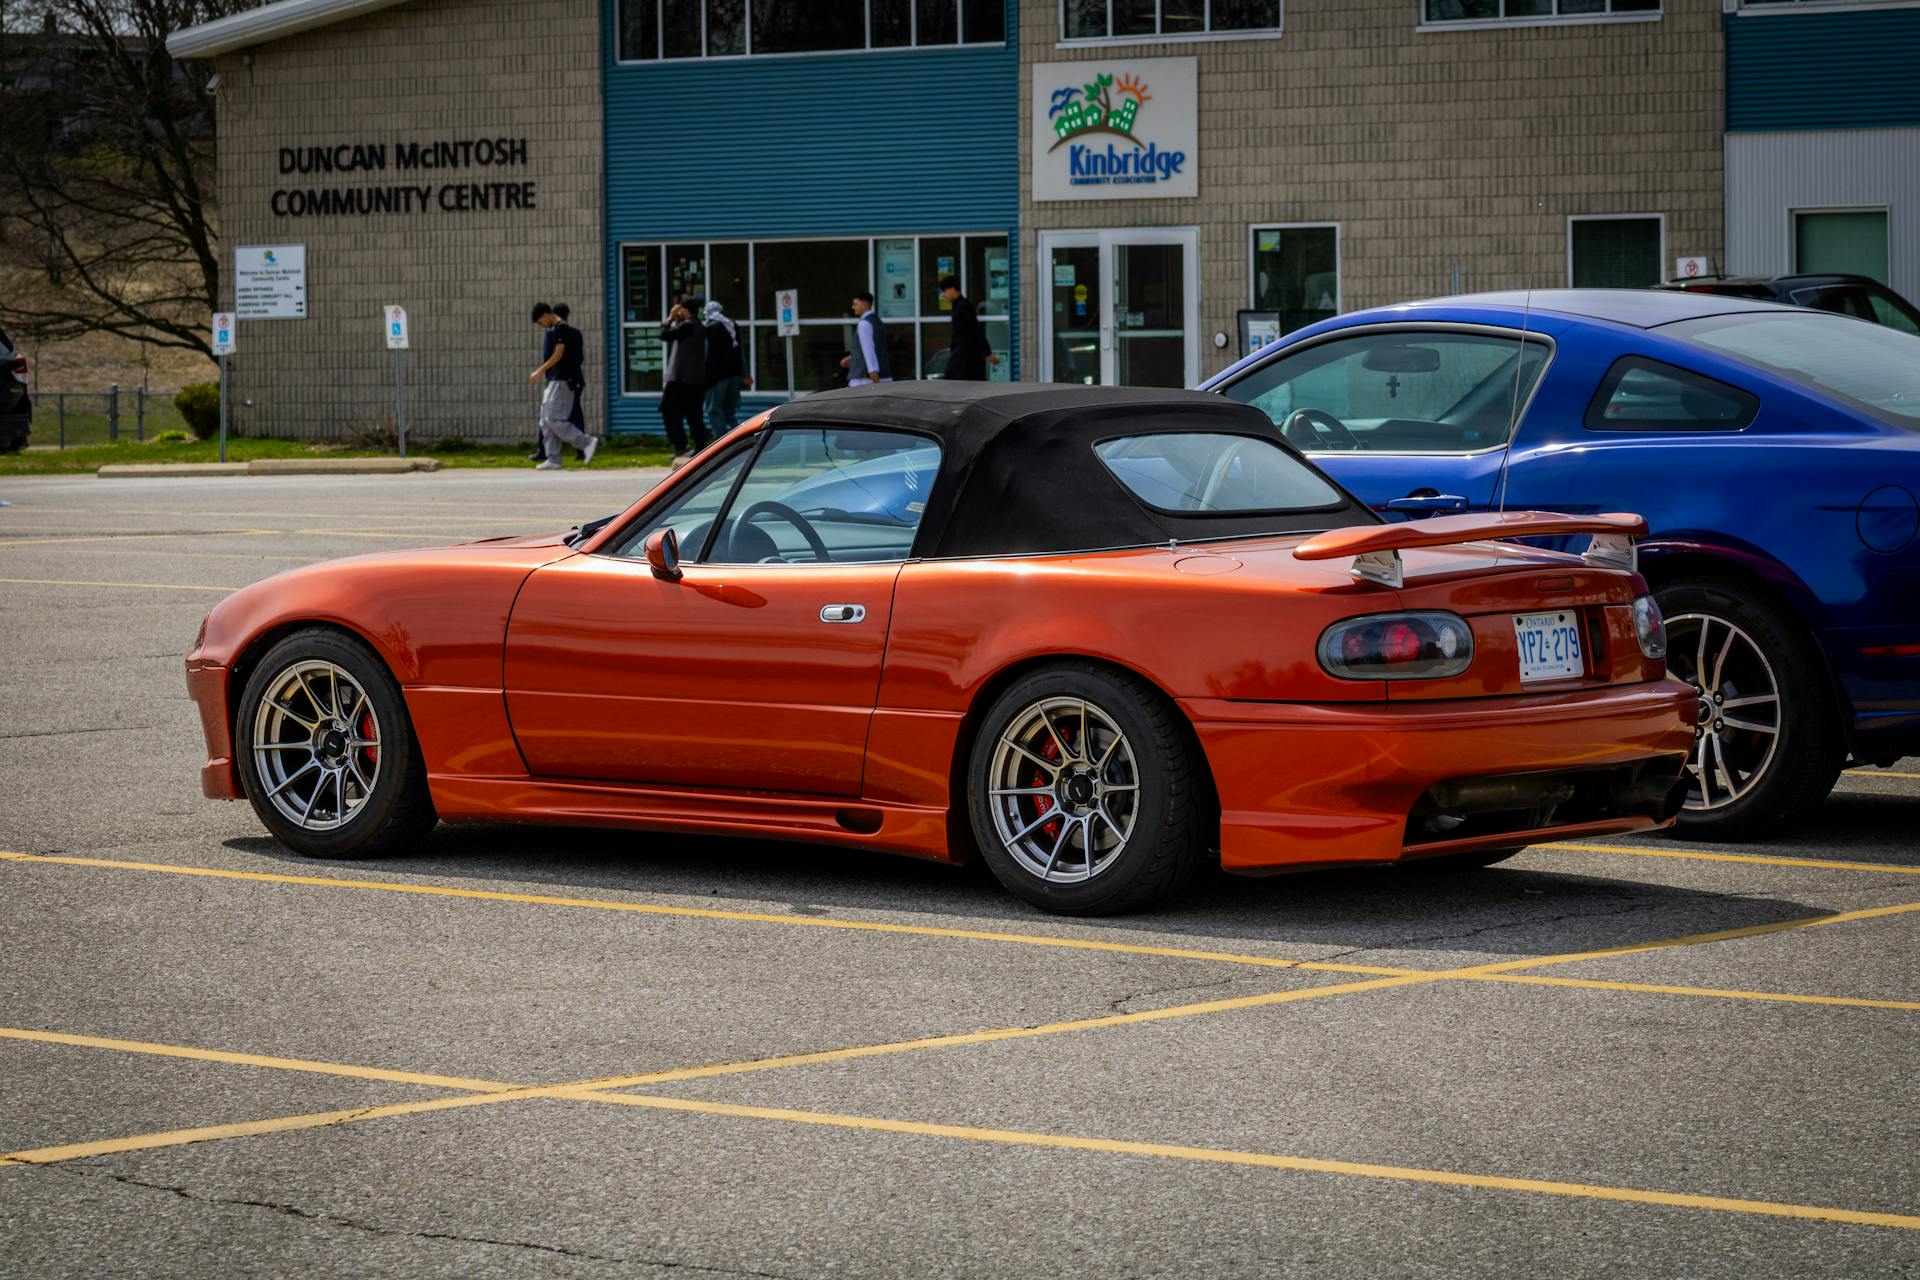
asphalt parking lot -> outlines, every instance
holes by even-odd
[[[1737,849],[1652,838],[1539,848],[1489,870],[1444,877],[1375,871],[1249,881],[1210,877],[1173,910],[1112,921],[1052,920],[1005,896],[984,872],[814,847],[616,833],[443,826],[417,855],[375,863],[313,863],[269,841],[248,807],[200,798],[201,740],[180,667],[202,612],[226,590],[313,559],[573,524],[620,508],[658,472],[476,472],[386,478],[0,481],[0,488],[0,812],[0,1274],[527,1276],[1920,1275],[1920,759],[1845,776],[1816,825]]]

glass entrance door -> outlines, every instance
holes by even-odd
[[[1046,274],[1041,321],[1042,378],[1051,382],[1184,388],[1198,381],[1197,232],[1193,230],[1127,230],[1041,233],[1040,261]]]

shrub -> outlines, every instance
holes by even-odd
[[[398,434],[396,422],[390,418],[351,420],[344,424],[348,443],[353,449],[381,452],[396,452],[398,448]]]
[[[219,429],[220,387],[213,383],[197,383],[185,386],[175,395],[173,403],[191,430],[200,437],[216,435]]]
[[[168,444],[182,444],[195,442],[199,438],[189,431],[177,429],[170,429],[154,435],[152,439],[155,443]]]

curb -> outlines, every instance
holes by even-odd
[[[442,465],[436,458],[297,459],[291,458],[229,463],[110,464],[99,467],[95,475],[100,478],[143,478],[259,475],[270,476],[310,475],[376,475],[439,471]]]

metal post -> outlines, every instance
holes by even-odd
[[[119,389],[117,384],[110,384],[107,393],[109,428],[110,440],[117,441],[119,421]]]
[[[227,462],[228,417],[228,357],[222,353],[218,358],[220,377],[219,459],[222,464]]]
[[[58,406],[59,438],[61,450],[66,447],[65,436],[66,412],[65,393],[55,393]]]
[[[404,351],[400,349],[395,350],[397,430],[399,455],[403,460],[406,456],[406,424],[403,365]]]
[[[144,442],[144,402],[147,394],[144,389],[136,389],[136,435],[137,441]]]
[[[789,334],[786,339],[786,352],[788,387],[789,394],[791,395],[794,384],[793,353],[793,335]]]

